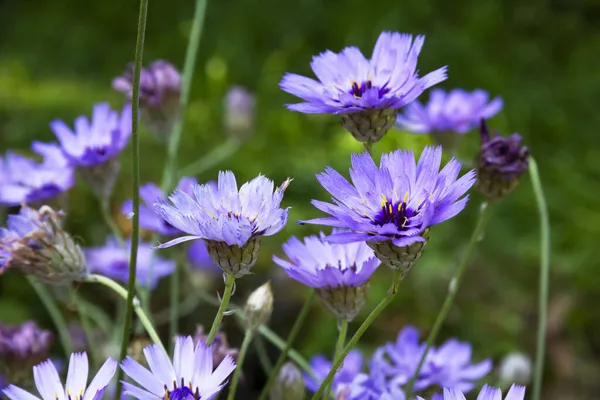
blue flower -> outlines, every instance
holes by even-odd
[[[188,248],[186,253],[188,262],[189,262],[190,266],[196,269],[204,271],[216,272],[221,270],[215,264],[212,260],[208,251],[206,243],[203,241],[192,241]]]
[[[347,355],[343,363],[335,375],[332,385],[332,389],[333,393],[338,393],[351,384],[358,375],[362,374],[363,366],[363,358],[359,350],[352,350]],[[332,363],[325,357],[321,355],[310,358],[310,365],[315,375],[316,379],[305,373],[305,384],[307,389],[311,392],[316,392],[323,381],[330,371]]]
[[[125,283],[129,282],[129,251],[131,244],[129,239],[122,245],[113,237],[109,237],[105,246],[88,248],[85,251],[86,260],[90,271],[101,274]],[[140,242],[138,246],[138,261],[136,271],[136,280],[140,285],[154,289],[158,283],[159,279],[172,274],[176,266],[174,261],[164,259],[156,255],[150,244],[146,243]]]
[[[21,363],[32,358],[40,360],[39,357],[47,355],[53,339],[53,334],[49,331],[40,329],[34,321],[28,321],[20,325],[5,325],[0,322],[0,355],[4,361],[17,361]]]
[[[66,384],[67,385],[63,386],[56,368],[50,360],[44,362],[38,365],[33,368],[34,378],[37,389],[42,399],[70,400],[74,398],[78,400],[97,400],[102,398],[105,391],[115,373],[118,364],[116,360],[109,358],[102,366],[89,385],[87,385],[89,367],[87,355],[84,351],[83,353],[73,353],[70,358],[69,367]],[[1,392],[11,400],[37,400],[37,397],[22,389],[14,385],[10,385]]]
[[[485,384],[478,395],[477,400],[502,400],[502,390],[495,388]],[[512,385],[503,400],[524,400],[525,392],[525,386]],[[465,400],[465,396],[460,390],[444,388],[443,400]],[[424,400],[423,398],[417,397],[418,400]]]
[[[151,372],[130,357],[128,357],[122,362],[121,366],[126,375],[142,387],[139,387],[127,382],[123,382],[125,394],[140,400],[158,399],[183,400],[191,396],[197,400],[209,400],[215,398],[223,388],[226,380],[236,367],[234,361],[228,356],[213,370],[213,356],[211,347],[199,342],[194,346],[192,337],[176,337],[173,361],[171,361],[164,349],[157,345],[152,345],[145,348],[144,353]]]

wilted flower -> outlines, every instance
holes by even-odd
[[[171,131],[174,123],[180,113],[179,101],[181,86],[181,77],[177,69],[170,62],[163,60],[158,60],[151,63],[148,68],[141,69],[140,74],[139,100],[142,112],[141,116],[143,121],[152,132],[163,137],[167,136]],[[134,63],[129,63],[124,74],[114,79],[112,85],[114,89],[126,95],[129,101],[132,97],[134,70]]]
[[[331,216],[303,222],[351,229],[354,232],[337,232],[323,239],[332,243],[346,243],[366,241],[381,261],[402,271],[403,275],[409,272],[420,256],[429,236],[429,228],[453,217],[463,210],[468,200],[466,193],[475,181],[475,171],[470,171],[457,180],[462,164],[453,158],[440,172],[442,147],[428,147],[424,149],[417,165],[412,151],[396,151],[382,155],[379,169],[368,153],[353,155],[350,173],[353,184],[349,183],[341,174],[329,167],[316,177],[322,186],[333,196],[335,205],[316,200],[311,201],[313,205]]]
[[[502,393],[500,389],[494,388],[488,385],[484,385],[477,397],[477,400],[502,400]],[[525,386],[512,385],[503,400],[523,400],[525,395]],[[459,389],[451,388],[444,388],[443,400],[465,400],[464,394]],[[417,397],[418,400],[424,400],[423,398]]]
[[[130,378],[142,386],[141,388],[130,383],[124,381],[125,394],[140,400],[169,398],[167,399],[185,399],[189,396],[201,400],[215,398],[224,386],[224,382],[235,368],[235,364],[231,358],[227,357],[213,370],[212,348],[199,341],[194,347],[192,337],[176,337],[173,363],[163,348],[158,345],[148,346],[145,350],[146,359],[151,368],[150,372],[129,356],[122,362],[121,367]]]
[[[61,228],[62,214],[56,212],[47,206],[42,206],[39,211],[26,207],[22,207],[19,214],[8,215],[7,228],[0,228],[0,270],[10,267],[19,269],[47,283],[54,284],[66,284],[76,281],[82,281],[88,274],[84,256],[79,246],[68,233]]]
[[[237,86],[232,86],[226,94],[225,103],[225,126],[228,133],[233,136],[242,138],[248,135],[253,128],[255,101],[254,96],[244,88]]]
[[[351,350],[347,355],[334,377],[332,385],[332,392],[337,394],[343,391],[354,380],[356,376],[362,373],[363,365],[363,358],[359,350]],[[304,377],[306,388],[311,392],[316,392],[325,378],[331,370],[332,363],[325,357],[320,355],[310,358],[310,364],[311,368],[315,375],[315,378],[305,373]]]
[[[139,209],[139,223],[140,227],[157,233],[163,235],[176,235],[182,232],[170,224],[158,215],[154,207],[157,202],[166,199],[166,196],[158,186],[152,183],[148,183],[141,186],[139,191],[141,202]],[[191,195],[192,186],[197,183],[196,179],[191,177],[184,177],[180,179],[176,189]],[[133,211],[133,200],[128,200],[124,202],[121,210],[123,214],[128,215]]]
[[[77,167],[82,176],[90,185],[99,198],[106,199],[112,191],[119,169],[118,155],[127,144],[131,133],[131,105],[126,105],[120,115],[117,111],[113,111],[108,103],[99,103],[94,106],[91,120],[83,116],[76,118],[73,131],[61,120],[53,121],[50,126],[60,143],[64,154],[72,166]]]
[[[511,383],[513,382],[519,384],[524,385],[530,382],[533,368],[531,359],[526,354],[518,353],[510,353],[502,360],[499,369],[499,378],[502,383]]]
[[[235,361],[237,358],[238,353],[238,349],[230,347],[227,338],[226,334],[222,331],[218,331],[215,337],[211,346],[212,350],[213,358],[213,364],[216,365],[220,364],[226,357],[229,357]],[[202,326],[198,326],[194,335],[193,340],[195,346],[199,342],[206,343],[207,337]]]
[[[518,185],[520,177],[529,167],[529,149],[522,144],[522,137],[516,133],[506,137],[500,136],[497,132],[493,132],[491,137],[484,119],[481,122],[481,131],[482,145],[475,162],[477,173],[477,179],[476,188],[485,196],[491,200],[499,199],[511,192]]]
[[[10,364],[15,363],[24,364],[34,364],[39,362],[46,357],[53,339],[53,334],[49,331],[41,329],[32,320],[19,325],[10,326],[8,325],[0,324],[0,358]]]
[[[266,325],[270,320],[273,309],[273,295],[269,281],[267,283],[261,286],[251,293],[247,300],[245,307],[245,316],[246,314],[245,322],[246,328],[252,331],[256,331],[261,325]]]
[[[298,368],[291,362],[288,362],[283,365],[275,382],[269,394],[269,400],[305,400],[305,389],[302,374]]]
[[[3,160],[0,156],[0,203],[12,206],[27,203],[43,201],[57,196],[69,190],[74,184],[74,173],[73,168],[69,166],[58,145],[38,142],[34,142],[32,146],[33,151],[43,156],[43,161],[40,163],[32,159],[21,156],[11,152],[7,153]]]
[[[116,360],[109,358],[102,366],[89,385],[87,385],[88,373],[89,368],[87,355],[84,351],[83,353],[72,353],[70,360],[67,381],[65,386],[61,383],[57,370],[50,360],[33,367],[34,379],[39,393],[44,400],[53,399],[62,400],[72,398],[74,395],[76,399],[87,400],[94,400],[101,399],[107,386],[108,386],[115,373],[118,364]],[[14,385],[10,385],[1,392],[11,400],[33,400],[38,398],[26,391]]]
[[[434,71],[420,78],[417,71],[417,61],[424,42],[425,36],[417,36],[414,41],[412,35],[393,32],[382,32],[375,45],[371,59],[367,60],[357,47],[347,47],[338,54],[328,50],[313,58],[311,67],[319,81],[291,73],[286,74],[281,81],[280,85],[283,90],[306,101],[302,103],[287,105],[288,109],[305,113],[333,113],[341,116],[342,124],[358,141],[372,143],[379,141],[395,123],[397,110],[414,100],[428,88],[446,79],[446,66]]]
[[[357,315],[364,303],[370,277],[380,264],[373,251],[363,242],[340,244],[324,242],[325,234],[321,232],[320,237],[314,236],[305,237],[303,243],[294,236],[283,245],[283,249],[290,262],[274,256],[273,261],[282,267],[290,277],[308,286],[317,288],[317,293],[325,305],[337,318],[351,320]],[[334,234],[343,232],[343,230],[333,230]]]
[[[275,189],[272,181],[261,175],[251,181],[246,183],[238,190],[235,177],[231,171],[219,172],[217,188],[210,184],[194,185],[190,195],[178,189],[169,197],[169,201],[159,201],[156,206],[157,211],[168,223],[190,235],[179,237],[157,247],[164,248],[193,239],[205,239],[209,253],[214,262],[226,273],[239,277],[248,273],[251,267],[256,263],[260,249],[260,237],[273,235],[283,229],[287,221],[288,210],[280,207],[284,192],[290,180],[285,181],[283,185]]]
[[[490,118],[498,113],[503,108],[503,100],[498,97],[488,102],[489,98],[488,93],[480,89],[470,92],[461,89],[457,89],[447,92],[441,89],[433,89],[430,93],[429,102],[424,106],[418,101],[414,101],[404,109],[404,115],[398,115],[397,120],[399,128],[415,133],[430,133],[437,143],[449,149],[454,147],[457,134],[463,134],[477,127],[482,118]]]

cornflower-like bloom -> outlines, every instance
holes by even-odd
[[[313,199],[312,204],[320,210],[329,214],[329,217],[303,221],[307,223],[348,228],[354,232],[336,232],[324,239],[332,243],[346,243],[366,241],[380,260],[391,267],[400,269],[403,276],[410,271],[420,256],[429,237],[430,227],[453,217],[463,210],[468,200],[466,193],[475,181],[475,171],[470,171],[457,180],[462,164],[453,158],[440,172],[442,147],[428,147],[424,149],[417,165],[412,151],[396,151],[382,155],[379,169],[368,153],[353,155],[350,173],[353,184],[349,183],[341,174],[329,167],[316,178],[333,197],[335,205]]]
[[[363,357],[359,350],[351,350],[347,355],[334,377],[332,385],[332,393],[337,395],[347,391],[347,387],[351,384],[358,375],[362,374],[363,364]],[[311,368],[315,375],[315,378],[305,373],[304,377],[306,388],[311,392],[316,392],[325,378],[331,370],[332,362],[323,356],[319,355],[311,358],[310,363]]]
[[[477,397],[477,400],[502,400],[502,390],[495,388],[488,385],[484,385]],[[525,396],[525,386],[512,385],[503,400],[523,400]],[[459,389],[454,389],[444,388],[443,400],[466,400],[464,395]],[[418,400],[424,400],[423,398],[417,397]]]
[[[19,325],[10,326],[8,325],[0,324],[0,357],[9,368],[9,373],[13,369],[21,369],[22,366],[29,368],[33,365],[45,359],[48,354],[51,343],[52,345],[53,336],[51,332],[46,330],[40,329],[32,320]]]
[[[245,89],[239,86],[232,86],[226,94],[225,103],[225,127],[228,134],[233,137],[242,138],[247,137],[253,128],[254,117],[255,99],[251,93]]]
[[[289,73],[284,76],[280,83],[282,90],[303,99],[304,103],[286,105],[288,109],[305,113],[333,113],[341,116],[342,125],[360,142],[374,143],[380,140],[395,123],[397,110],[414,100],[428,88],[446,79],[446,66],[434,71],[420,78],[417,71],[418,57],[424,43],[425,36],[417,36],[414,41],[412,35],[393,32],[382,32],[375,45],[371,59],[367,60],[357,47],[347,47],[338,54],[328,50],[313,58],[310,66],[319,81],[298,75]]]
[[[320,237],[314,236],[305,237],[303,242],[293,236],[283,245],[283,249],[290,262],[273,255],[273,261],[284,269],[288,276],[308,286],[316,288],[316,292],[326,307],[339,319],[352,320],[358,313],[364,304],[370,277],[380,264],[373,251],[363,242],[341,244],[327,243],[322,240],[326,235],[320,232]],[[341,230],[334,230],[333,234],[344,232]]]
[[[260,249],[260,237],[273,235],[281,230],[287,222],[288,210],[280,207],[284,192],[291,180],[286,180],[281,186],[275,189],[272,181],[261,175],[251,181],[246,183],[238,190],[235,175],[231,171],[219,172],[217,188],[212,184],[194,185],[190,195],[178,189],[169,197],[169,201],[159,201],[156,206],[157,211],[168,223],[190,235],[177,238],[157,247],[166,248],[182,242],[201,238],[206,241],[208,250],[213,262],[221,268],[225,273],[240,277],[248,273],[251,267],[256,263]]]
[[[484,119],[481,122],[481,132],[482,146],[476,158],[475,163],[477,171],[477,179],[476,188],[486,197],[490,200],[497,200],[510,193],[518,185],[520,177],[529,167],[529,151],[527,147],[522,144],[522,137],[516,133],[506,137],[501,136],[495,131],[491,136]]]
[[[34,142],[31,149],[43,157],[43,162],[38,162],[32,159],[8,152],[3,160],[0,156],[0,203],[11,206],[27,203],[44,201],[54,198],[70,189],[74,184],[74,172],[63,155],[61,149],[57,145],[38,142]]]
[[[99,103],[94,106],[91,120],[84,116],[76,118],[73,131],[61,120],[53,121],[50,126],[60,143],[64,154],[72,166],[77,167],[80,174],[91,186],[97,196],[101,199],[107,199],[111,193],[119,170],[119,162],[117,157],[126,145],[131,134],[131,105],[126,105],[121,114],[111,109],[108,103]]]
[[[35,383],[41,398],[45,400],[53,399],[60,400],[95,400],[102,399],[104,392],[115,374],[118,362],[110,357],[102,366],[88,387],[87,383],[89,367],[87,355],[84,351],[83,353],[73,353],[70,358],[69,367],[67,377],[66,386],[63,386],[56,368],[50,360],[44,362],[34,367],[33,368]],[[14,385],[10,385],[1,392],[11,400],[33,400],[39,398]]]
[[[199,342],[194,346],[192,337],[176,337],[173,361],[172,363],[164,349],[157,345],[148,346],[144,352],[151,372],[128,356],[121,364],[123,371],[133,380],[139,384],[141,388],[127,382],[123,382],[125,394],[140,400],[157,399],[183,400],[192,398],[196,400],[207,400],[215,398],[225,385],[225,381],[235,368],[233,360],[227,356],[213,371],[213,357],[211,347]]]
[[[141,186],[139,190],[140,197],[142,202],[139,208],[139,219],[140,227],[160,234],[170,236],[179,234],[182,232],[164,220],[156,211],[154,207],[157,202],[167,199],[162,190],[156,185],[151,182]],[[196,179],[191,177],[182,177],[177,185],[177,189],[190,195],[193,185],[197,183]],[[131,199],[124,202],[121,210],[123,214],[128,215],[133,211],[133,203]]]
[[[180,114],[180,107],[179,103],[181,87],[181,77],[177,69],[170,62],[163,60],[156,60],[147,67],[140,70],[140,80],[139,97],[142,121],[153,133],[162,138],[168,137],[176,120]],[[114,79],[112,85],[114,89],[124,94],[131,101],[133,86],[134,64],[129,62],[123,75]]]
[[[98,273],[125,283],[129,282],[129,253],[132,241],[128,240],[122,246],[115,237],[109,237],[105,246],[88,248],[84,251],[90,272]],[[140,242],[138,246],[138,261],[136,271],[136,280],[140,285],[154,289],[161,278],[171,275],[175,269],[176,263],[171,260],[166,260],[156,255],[149,243]]]
[[[39,211],[26,207],[22,207],[19,214],[8,215],[7,228],[0,228],[0,271],[9,267],[20,269],[25,273],[32,275],[47,283],[61,285],[83,280],[88,274],[85,260],[82,250],[70,235],[61,228],[62,214],[56,212],[47,206],[42,206]]]
[[[461,89],[457,89],[447,92],[441,89],[433,89],[430,93],[429,103],[423,105],[418,101],[414,101],[404,109],[404,115],[400,114],[397,118],[398,127],[414,133],[430,133],[436,142],[448,149],[452,149],[456,144],[457,134],[464,134],[477,127],[482,118],[490,118],[498,113],[503,108],[503,100],[498,97],[488,102],[489,98],[488,93],[480,89],[469,92]]]

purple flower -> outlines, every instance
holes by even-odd
[[[244,88],[239,86],[232,86],[226,94],[225,103],[225,124],[227,131],[233,134],[241,134],[249,131],[252,129],[253,125],[255,102],[254,96]]]
[[[102,398],[105,390],[115,373],[118,364],[116,360],[109,358],[102,366],[89,385],[87,385],[88,373],[89,368],[87,355],[84,351],[83,353],[74,353],[71,355],[67,377],[66,386],[63,386],[58,373],[55,367],[50,360],[44,362],[34,367],[33,370],[35,383],[39,393],[43,399],[69,400],[74,395],[77,399],[86,400],[97,400]],[[13,385],[10,385],[1,392],[11,400],[33,400],[39,398],[22,389]]]
[[[139,210],[139,215],[140,227],[157,233],[162,235],[166,235],[170,236],[180,234],[180,230],[174,227],[158,215],[154,207],[157,202],[166,200],[166,196],[158,186],[152,183],[148,183],[140,187],[140,197],[142,201]],[[191,177],[182,177],[177,185],[177,189],[190,195],[192,190],[193,185],[197,183],[196,179]],[[126,215],[133,211],[133,204],[132,200],[127,200],[122,207],[122,213]]]
[[[332,385],[332,389],[333,393],[341,393],[348,385],[352,383],[357,376],[362,373],[363,365],[363,358],[359,350],[352,350],[347,355],[343,363],[335,375]],[[310,365],[316,377],[316,379],[306,373],[304,377],[306,388],[311,392],[316,392],[323,381],[330,371],[332,363],[328,359],[320,355],[310,358]]]
[[[498,113],[503,108],[503,100],[498,97],[488,102],[489,96],[487,92],[478,89],[470,93],[461,89],[457,89],[447,92],[441,89],[435,89],[430,92],[430,98],[428,103],[424,105],[417,101],[412,102],[404,110],[404,114],[397,117],[398,127],[416,133],[428,133],[436,131],[448,131],[463,134],[477,127],[482,118],[490,118]]]
[[[342,123],[359,141],[377,142],[394,124],[397,110],[414,100],[428,88],[446,79],[446,66],[434,71],[420,78],[417,71],[418,57],[424,43],[425,36],[417,36],[414,41],[412,35],[393,32],[382,32],[375,45],[371,59],[367,60],[357,47],[347,47],[338,54],[328,50],[313,58],[310,66],[319,81],[298,75],[289,73],[284,76],[280,83],[281,89],[302,99],[306,102],[287,105],[288,109],[305,113],[330,113],[343,115]]]
[[[193,241],[189,246],[187,250],[187,259],[190,265],[194,268],[201,270],[215,272],[221,270],[215,264],[212,260],[208,251],[206,243],[203,241]]]
[[[88,265],[91,272],[99,273],[125,283],[129,281],[129,250],[132,244],[128,239],[122,247],[115,237],[109,237],[105,246],[85,249],[85,254]],[[146,243],[140,242],[138,248],[138,262],[136,270],[136,279],[141,285],[154,289],[158,283],[159,279],[172,274],[175,268],[175,262],[170,260],[165,260],[155,254],[150,244]]]
[[[0,158],[0,203],[8,205],[16,205],[47,200],[67,191],[74,185],[74,171],[68,164],[58,145],[38,142],[33,142],[32,150],[43,157],[43,161],[39,163],[34,160],[11,152],[7,153],[4,159]]]
[[[0,324],[0,357],[5,360],[19,360],[22,362],[31,358],[46,357],[53,338],[52,332],[41,329],[32,320],[19,325],[11,326]]]
[[[500,389],[494,388],[488,385],[484,385],[479,394],[476,400],[502,400],[502,393]],[[504,400],[523,400],[525,395],[525,386],[512,385],[505,397]],[[443,400],[466,400],[464,395],[459,389],[454,389],[444,388]],[[417,397],[418,400],[424,400],[423,398]]]
[[[163,348],[157,345],[149,346],[143,351],[152,370],[150,372],[129,356],[120,364],[124,372],[133,380],[139,384],[141,388],[124,381],[125,394],[141,400],[156,399],[185,399],[189,396],[199,400],[207,400],[215,398],[224,386],[227,378],[235,368],[233,360],[228,356],[213,370],[213,357],[211,347],[199,342],[194,346],[192,337],[176,337],[174,354],[172,362]]]

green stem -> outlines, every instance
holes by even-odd
[[[26,275],[27,280],[33,288],[40,299],[41,302],[48,312],[57,330],[61,344],[65,352],[66,358],[69,359],[71,354],[73,351],[72,345],[67,323],[56,302],[52,295],[43,284],[37,281],[33,277]]]
[[[76,305],[81,325],[84,331],[86,339],[86,342],[90,360],[90,364],[95,367],[99,367],[98,363],[100,359],[97,353],[97,347],[94,342],[93,335],[93,328],[90,322],[90,318],[86,307],[86,303],[82,301],[80,297],[74,289],[73,292],[73,299]]]
[[[254,344],[260,363],[263,368],[264,372],[269,376],[273,367],[268,355],[264,342],[260,336],[254,337]]]
[[[146,331],[154,343],[164,348],[161,341],[150,320],[142,308],[139,300],[135,296],[132,300],[132,307]],[[86,282],[93,283],[98,283],[104,285],[112,290],[125,300],[129,299],[129,292],[115,281],[105,276],[92,274],[86,278]],[[124,359],[124,355],[121,359]],[[129,332],[127,332],[128,337]]]
[[[541,396],[545,354],[548,305],[550,258],[550,234],[549,215],[537,165],[537,164],[531,156],[529,170],[533,188],[535,195],[540,217],[541,244],[540,249],[540,268],[539,283],[540,287],[539,298],[539,316],[537,336],[537,345],[534,370],[533,393],[532,400],[540,400]]]
[[[110,211],[110,206],[108,200],[101,200],[101,211],[103,218],[105,222],[109,227],[112,233],[121,245],[123,244],[123,235],[121,230],[112,217]]]
[[[78,297],[77,301],[83,305],[86,314],[91,320],[102,332],[108,339],[114,331],[112,321],[104,311],[99,307],[94,304],[89,302],[82,297]]]
[[[362,336],[380,314],[392,301],[396,295],[401,278],[401,270],[396,269],[394,273],[393,282],[391,287],[387,294],[360,326],[343,350],[340,356],[335,359],[328,374],[321,384],[318,390],[312,398],[312,400],[316,400],[323,396],[326,387],[328,387],[332,382],[337,371],[350,350],[354,348]]]
[[[208,336],[206,341],[207,345],[211,345],[218,331],[225,312],[226,312],[235,284],[235,276],[232,274],[227,274],[225,284],[225,289],[223,297],[221,300],[220,305],[212,325]]]
[[[284,364],[295,340],[308,315],[314,295],[314,289],[311,289],[308,294],[297,318],[293,325],[278,359],[260,395],[258,400],[266,400],[272,386],[275,382],[279,374],[280,370]],[[308,369],[310,369],[309,365]]]
[[[225,160],[233,155],[241,146],[242,143],[239,139],[231,138],[220,146],[215,148],[209,153],[183,168],[178,172],[182,176],[195,176],[200,174]]]
[[[339,358],[343,349],[345,344],[348,327],[348,319],[342,319],[338,321],[338,327],[339,333],[334,355],[333,359],[335,360]],[[326,388],[324,398],[329,399],[331,395],[330,393],[332,386],[331,384]]]
[[[171,306],[169,330],[169,336],[171,344],[170,346],[171,354],[174,347],[174,339],[178,332],[179,313],[180,291],[181,268],[179,264],[177,264],[173,273],[170,279],[170,304]]]
[[[413,388],[425,361],[426,357],[438,334],[448,314],[451,309],[456,295],[459,290],[460,284],[472,257],[477,244],[481,239],[486,225],[489,219],[491,208],[487,202],[483,202],[480,207],[479,217],[474,230],[472,234],[465,253],[455,273],[450,282],[447,294],[441,309],[437,316],[427,339],[427,344],[424,352],[421,357],[418,365],[412,378],[408,384],[406,392],[410,399],[413,393]]]
[[[119,360],[123,360],[126,356],[132,322],[132,316],[134,307],[137,261],[140,229],[139,224],[139,215],[140,197],[139,193],[140,179],[140,168],[139,135],[138,129],[139,121],[139,101],[140,77],[142,64],[148,6],[148,0],[140,0],[140,3],[134,64],[133,84],[131,104],[132,108],[132,128],[131,137],[132,159],[132,192],[133,210],[132,229],[129,268],[128,288],[126,298],[126,307]],[[116,380],[117,384],[115,392],[115,400],[119,400],[121,393],[123,372],[120,368],[117,373]],[[140,307],[141,314],[145,316]],[[156,341],[157,337],[152,339]],[[149,327],[153,330],[152,326]]]
[[[248,349],[252,339],[253,334],[250,330],[246,330],[245,334],[236,362],[236,366],[229,390],[227,400],[234,400],[236,391],[240,376],[241,376],[243,363]]]

